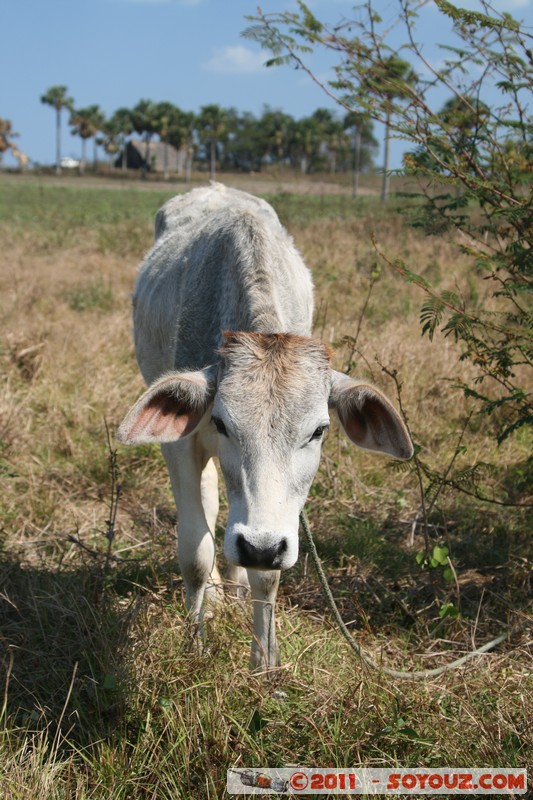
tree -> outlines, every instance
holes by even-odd
[[[372,166],[372,150],[377,147],[377,142],[373,135],[372,131],[373,127],[372,122],[368,115],[363,113],[354,111],[346,113],[343,120],[343,125],[345,130],[351,130],[353,139],[352,184],[352,197],[357,197],[359,190],[359,180],[361,172],[365,168]]]
[[[269,65],[293,64],[303,69],[348,112],[364,113],[385,125],[389,133],[408,141],[415,150],[404,157],[404,172],[418,182],[416,202],[412,204],[411,221],[429,233],[460,233],[451,239],[486,278],[484,294],[466,299],[459,291],[439,291],[400,260],[386,257],[389,264],[427,295],[421,310],[422,333],[432,337],[438,333],[454,337],[461,346],[461,359],[471,361],[476,377],[462,386],[465,395],[476,400],[482,413],[492,416],[499,443],[523,426],[533,424],[533,400],[530,388],[533,363],[532,306],[533,199],[530,190],[532,143],[532,128],[527,106],[533,83],[530,33],[507,13],[499,14],[482,0],[483,13],[458,8],[446,0],[434,0],[440,16],[435,29],[449,28],[443,65],[435,67],[427,59],[419,44],[417,4],[414,0],[398,0],[397,24],[390,26],[381,19],[371,0],[365,3],[362,13],[329,25],[316,18],[302,1],[298,0],[298,11],[266,15],[259,10],[246,34],[273,52]],[[326,83],[314,75],[306,60],[315,48],[327,49],[336,57],[335,79]],[[435,88],[445,89],[453,98],[442,111],[434,107]],[[403,24],[403,41],[398,29]]]
[[[220,169],[230,168],[233,164],[234,147],[241,128],[241,116],[236,108],[232,107],[223,109],[225,117],[224,128],[221,139],[216,148],[216,153],[218,164]]]
[[[416,81],[416,77],[409,63],[395,54],[393,54],[381,60],[376,60],[360,82],[362,91],[366,90],[376,98],[376,102],[381,106],[384,119],[384,152],[381,197],[381,202],[386,203],[389,194],[390,176],[390,145],[392,116],[399,113],[398,103],[410,98],[413,86]]]
[[[245,171],[260,170],[265,148],[260,121],[250,112],[239,113],[235,110],[231,110],[230,133],[225,144],[224,150],[227,162],[231,168]]]
[[[141,135],[145,143],[145,157],[141,176],[145,177],[149,167],[150,161],[149,152],[151,139],[157,132],[157,119],[156,106],[151,100],[141,99],[131,111],[131,119],[134,131]]]
[[[110,128],[115,132],[114,136],[119,146],[122,150],[122,169],[124,173],[127,169],[127,141],[134,129],[131,110],[125,107],[121,107],[115,111],[109,121]]]
[[[490,117],[490,108],[478,98],[473,96],[454,96],[447,100],[438,113],[442,125],[447,127],[455,145],[468,159],[476,156],[478,145],[484,136],[486,124]]]
[[[45,94],[41,96],[41,102],[54,108],[56,112],[56,173],[61,174],[61,113],[62,109],[72,110],[73,106],[73,99],[67,95],[68,90],[66,86],[58,85],[49,88]]]
[[[100,126],[100,131],[102,135],[97,140],[98,144],[103,147],[104,151],[108,157],[109,172],[113,169],[113,162],[120,149],[121,126],[114,115],[110,118],[104,119]]]
[[[10,120],[2,118],[0,118],[0,162],[4,153],[9,149],[11,151],[11,155],[18,161],[20,171],[23,172],[29,161],[28,156],[19,149],[14,140],[19,134],[14,132],[12,129],[12,124]]]
[[[261,149],[261,159],[273,160],[279,163],[288,158],[290,145],[291,134],[293,130],[294,120],[291,116],[277,109],[273,109],[266,105],[258,123],[258,142]]]
[[[156,104],[154,107],[154,127],[161,141],[164,145],[164,179],[168,180],[169,176],[168,155],[168,147],[170,143],[171,133],[175,130],[181,130],[181,113],[177,107],[171,103],[165,101]]]
[[[201,107],[199,115],[197,119],[197,128],[201,140],[205,145],[209,154],[210,172],[210,177],[212,181],[216,178],[216,171],[217,153],[219,146],[223,141],[227,133],[229,119],[228,113],[217,104],[212,104]]]
[[[0,118],[0,154],[5,152],[12,147],[12,139],[18,135],[12,130],[12,124],[10,120],[2,118]]]
[[[318,120],[312,116],[308,116],[299,120],[293,120],[290,132],[290,137],[289,150],[293,164],[299,163],[300,171],[302,175],[307,174],[313,161],[318,155],[320,143],[320,128]]]
[[[455,95],[448,99],[438,113],[440,124],[447,132],[446,141],[441,141],[441,137],[432,137],[428,143],[420,145],[412,152],[407,157],[413,159],[421,168],[431,166],[432,171],[443,174],[446,170],[446,164],[453,166],[453,162],[459,158],[463,160],[463,167],[466,172],[475,170],[475,165],[485,138],[487,121],[490,117],[490,108],[478,98],[468,95],[464,97]],[[438,153],[440,164],[436,163],[431,152]],[[457,184],[457,197],[461,192],[461,185]]]
[[[69,123],[71,126],[71,134],[81,137],[82,147],[81,157],[79,165],[79,170],[80,174],[84,174],[87,160],[86,147],[87,141],[93,134],[93,129],[89,117],[86,113],[88,109],[80,109],[78,110],[73,110],[70,116]]]
[[[311,122],[315,129],[316,143],[316,150],[314,157],[317,168],[321,167],[325,159],[329,162],[330,171],[335,171],[337,153],[340,147],[339,135],[342,131],[342,125],[331,110],[322,108],[318,108],[310,117]]]
[[[89,106],[91,119],[94,132],[93,135],[93,169],[96,173],[98,165],[97,152],[97,147],[99,143],[98,136],[98,132],[103,132],[103,128],[105,123],[105,115],[98,105]]]
[[[104,124],[104,117],[98,105],[92,105],[87,107],[75,110],[72,110],[69,122],[72,127],[72,134],[80,137],[82,141],[82,155],[80,163],[80,174],[84,174],[87,160],[86,146],[88,139],[93,138],[96,146],[96,136],[99,130],[101,130]],[[93,169],[96,165],[96,151],[93,156]]]
[[[176,108],[174,117],[170,128],[168,137],[169,143],[177,149],[179,154],[178,165],[178,174],[182,174],[184,164],[186,182],[190,182],[193,158],[195,146],[194,140],[194,136],[196,117],[192,112],[186,112],[178,108]]]
[[[168,139],[175,107],[170,102],[159,102],[154,108],[154,116],[155,120],[154,125],[155,130],[164,146],[164,180],[168,180],[169,176],[168,155]]]

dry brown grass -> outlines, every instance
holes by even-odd
[[[61,227],[62,216],[13,219],[0,224],[0,361],[4,378],[0,396],[0,470],[2,477],[0,548],[0,662],[4,668],[0,779],[2,799],[221,797],[226,767],[237,764],[396,765],[526,765],[532,732],[526,721],[531,692],[526,632],[477,666],[424,686],[396,685],[362,673],[325,619],[324,606],[305,559],[283,580],[279,631],[284,663],[280,678],[290,698],[281,707],[247,669],[250,614],[231,607],[211,624],[209,654],[192,654],[184,630],[181,586],[174,565],[173,508],[165,469],[156,447],[121,448],[118,455],[122,484],[111,567],[104,564],[106,521],[109,515],[109,461],[105,423],[113,430],[143,386],[133,358],[129,299],[137,263],[153,237],[150,218],[161,201],[161,193],[141,202],[116,190],[112,203],[103,186],[72,198],[80,218]],[[357,451],[333,431],[309,503],[311,518],[345,619],[352,621],[369,650],[399,668],[434,666],[488,638],[524,611],[530,578],[527,510],[486,506],[444,490],[430,521],[432,542],[449,544],[459,580],[451,585],[415,564],[414,554],[424,546],[418,529],[413,550],[407,543],[420,499],[415,473],[393,471],[381,460]],[[413,233],[397,215],[372,207],[364,214],[333,213],[331,205],[302,219],[279,197],[280,210],[314,274],[317,298],[316,334],[336,346],[335,365],[343,369],[354,347],[342,337],[358,335],[354,372],[372,380],[394,398],[395,386],[379,364],[397,370],[410,425],[428,463],[442,470],[453,456],[469,407],[452,384],[470,373],[451,340],[421,340],[417,319],[421,296],[383,266],[361,317],[377,258],[369,236],[374,231],[384,252],[403,257],[440,285],[483,293],[483,284],[473,284],[452,243]],[[509,475],[529,456],[531,441],[525,433],[495,447],[490,421],[472,418],[457,465],[460,469],[480,458],[499,467],[487,479],[503,498]],[[115,212],[92,223],[83,218],[96,193]],[[457,619],[439,618],[439,608],[451,600],[462,612]],[[44,183],[41,194],[50,205],[59,200]],[[403,735],[401,720],[417,735]]]

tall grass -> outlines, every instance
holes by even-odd
[[[42,798],[222,798],[229,766],[526,766],[531,755],[531,674],[526,632],[464,669],[424,684],[394,683],[356,663],[331,624],[305,552],[281,583],[279,626],[283,666],[270,683],[248,672],[251,610],[228,602],[209,624],[207,649],[200,654],[191,644],[185,623],[182,586],[174,556],[174,511],[165,468],[157,448],[118,449],[121,492],[112,547],[109,552],[110,457],[105,424],[113,429],[142,387],[131,349],[129,298],[137,263],[151,242],[153,215],[168,193],[146,190],[66,187],[1,178],[0,189],[0,358],[4,379],[0,396],[0,734],[0,797],[12,800]],[[416,520],[421,500],[416,475],[354,449],[335,428],[330,435],[308,505],[315,536],[344,618],[372,655],[400,669],[434,667],[479,644],[526,613],[530,578],[530,515],[525,507],[483,504],[444,488],[429,520],[430,546],[448,546],[456,578],[446,581],[443,569],[416,561],[426,544]],[[394,397],[395,385],[381,366],[397,371],[410,424],[429,464],[446,465],[453,457],[470,408],[452,385],[467,370],[451,341],[419,339],[419,295],[380,264],[369,237],[373,229],[389,254],[410,259],[444,286],[456,284],[482,295],[485,287],[447,241],[414,234],[392,208],[384,215],[371,198],[356,204],[344,195],[296,197],[276,190],[271,197],[313,271],[316,288],[315,332],[336,348],[335,365],[374,382]],[[531,487],[526,466],[532,440],[525,431],[496,448],[488,420],[471,416],[456,464],[464,470],[481,455],[492,467],[486,477],[500,502],[529,502]],[[283,688],[286,700],[276,699],[274,688]],[[441,613],[451,604],[458,614]]]

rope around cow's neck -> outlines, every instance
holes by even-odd
[[[459,667],[472,658],[480,655],[492,649],[516,632],[522,630],[532,623],[530,619],[510,628],[486,644],[447,664],[437,668],[426,670],[398,671],[377,663],[367,654],[355,640],[343,621],[328,584],[327,579],[312,536],[306,512],[302,510],[300,520],[317,572],[323,591],[331,611],[338,625],[340,630],[350,647],[367,666],[375,670],[380,671],[391,677],[399,679],[422,680],[437,677],[445,672]]]

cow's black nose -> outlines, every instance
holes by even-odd
[[[236,540],[240,566],[252,568],[268,570],[279,569],[282,557],[287,549],[287,541],[283,538],[273,546],[265,548],[259,548],[247,541],[243,535],[239,534]]]

